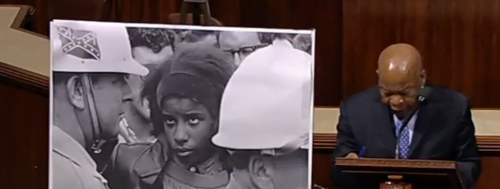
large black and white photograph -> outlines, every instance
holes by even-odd
[[[306,189],[311,187],[313,115],[314,30],[303,30],[140,24],[55,20],[50,25],[51,56],[50,117],[50,189]]]

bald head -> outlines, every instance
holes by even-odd
[[[380,55],[378,61],[378,67],[377,71],[379,78],[379,85],[381,89],[382,99],[385,103],[390,104],[392,109],[397,112],[405,113],[415,105],[416,98],[421,88],[425,83],[425,72],[422,67],[421,57],[417,49],[409,44],[394,44],[384,49]]]
[[[417,72],[422,70],[422,65],[420,55],[417,49],[410,45],[406,44],[395,44],[388,47],[383,50],[379,57],[378,64],[378,70],[379,74],[391,73],[408,74]]]

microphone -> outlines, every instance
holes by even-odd
[[[417,97],[417,104],[415,108],[411,111],[409,115],[408,115],[403,119],[401,127],[397,131],[397,136],[395,154],[395,159],[399,159],[400,157],[400,149],[399,151],[400,144],[400,140],[401,134],[404,128],[407,127],[408,124],[411,119],[414,115],[419,109],[422,103],[424,102],[431,92],[431,88],[429,87],[423,87],[420,91],[418,96]]]

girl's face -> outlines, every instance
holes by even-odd
[[[187,98],[170,98],[163,101],[162,108],[162,117],[165,134],[166,139],[170,148],[169,150],[173,156],[174,160],[178,160],[185,164],[194,165],[203,161],[212,156],[215,150],[215,146],[211,142],[211,138],[216,132],[215,122],[206,107]]]

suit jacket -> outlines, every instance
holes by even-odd
[[[471,118],[471,111],[469,101],[465,96],[453,90],[433,85],[427,85],[433,90],[421,106],[419,110],[414,132],[410,147],[409,159],[452,160],[457,161],[458,168],[467,188],[473,187],[481,172],[480,157],[476,141],[474,124]],[[364,146],[366,150],[364,157],[375,158],[394,158],[396,145],[395,127],[389,106],[381,102],[379,87],[375,86],[354,95],[341,103],[340,108],[339,124],[337,126],[337,146],[333,154],[334,158],[333,175],[334,183],[341,188],[378,188],[377,184],[384,178],[355,177],[354,175],[342,174],[340,169],[335,166],[335,157],[344,157],[351,152],[358,153]],[[423,185],[427,183],[416,183],[415,187],[434,188]]]
[[[104,175],[108,181],[111,189],[140,189],[145,186],[152,185],[158,176],[167,159],[163,151],[163,148],[160,142],[157,141],[153,143],[136,143],[132,144],[122,143],[117,145],[105,170]]]

